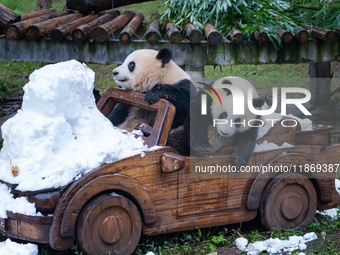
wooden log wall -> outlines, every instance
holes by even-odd
[[[96,27],[104,24],[112,20],[117,17],[120,13],[119,12],[114,10],[101,16],[93,21],[86,24],[84,24],[75,29],[72,34],[72,39],[75,41],[80,42],[85,40],[90,37],[92,30]]]
[[[11,10],[5,6],[1,4],[0,5],[0,26],[4,27],[11,23],[13,23],[19,21],[20,21],[20,15]]]
[[[31,40],[36,40],[41,38],[45,35],[50,33],[51,31],[57,27],[80,18],[83,17],[83,13],[73,13],[75,14],[71,14],[57,18],[50,19],[37,24],[32,25],[27,28],[25,32],[26,39],[27,38]]]
[[[125,43],[129,43],[132,39],[132,38],[135,34],[142,23],[144,19],[144,15],[141,13],[139,13],[134,16],[134,17],[125,27],[121,32],[119,36],[121,42]]]
[[[11,24],[7,26],[5,31],[6,37],[6,38],[11,40],[15,40],[19,39],[23,37],[26,30],[29,26],[40,23],[41,22],[55,18],[64,16],[68,14],[69,14],[73,13],[69,11],[61,11],[63,12],[59,12],[48,14],[47,14],[37,17],[23,21]]]
[[[162,37],[161,33],[159,32],[160,28],[160,23],[158,17],[160,16],[156,13],[151,16],[151,22],[146,31],[145,36],[147,42],[151,44],[156,44]]]
[[[70,35],[71,35],[72,31],[78,27],[82,25],[92,21],[98,18],[101,15],[98,13],[94,13],[73,21],[69,23],[62,25],[58,27],[53,30],[52,31],[50,35],[51,39],[56,42],[60,42],[61,41]]]
[[[129,43],[133,40],[141,40],[145,39],[149,44],[157,44],[164,38],[165,41],[169,41],[173,43],[189,42],[192,44],[207,43],[211,46],[216,46],[222,43],[227,43],[242,44],[246,40],[255,40],[259,45],[263,45],[269,42],[269,37],[265,32],[261,31],[254,32],[250,38],[245,38],[244,34],[235,28],[230,31],[220,31],[212,24],[205,24],[204,29],[199,29],[189,22],[181,29],[171,22],[162,25],[158,14],[153,14],[150,20],[143,25],[144,17],[142,13],[135,14],[134,10],[127,10],[121,14],[117,11],[113,10],[107,13],[97,13],[87,14],[70,11],[57,12],[53,9],[37,11],[20,15],[16,14],[5,6],[0,4],[0,34],[5,33],[6,38],[10,40],[18,40],[25,36],[31,40],[37,40],[45,36],[49,36],[54,42],[60,42],[66,38],[71,39],[76,42],[83,42],[84,40],[92,38],[96,43],[103,43],[110,39],[119,39],[124,43]],[[277,29],[277,33],[283,43],[289,44],[294,41],[300,43],[306,43],[314,38],[328,42],[332,42],[340,40],[340,28],[335,28],[332,30],[309,25],[302,25],[302,27],[293,31],[289,31],[279,28]],[[125,5],[139,0],[118,1],[117,6]],[[90,3],[104,4],[107,0],[97,0]],[[84,2],[89,2],[84,0],[68,1],[73,4]]]
[[[129,9],[125,11],[119,16],[113,20],[103,25],[97,27],[92,31],[91,35],[94,41],[98,43],[102,43],[108,40],[112,35],[119,30],[125,27],[126,24],[134,17],[135,13],[134,11]]]

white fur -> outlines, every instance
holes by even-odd
[[[162,62],[156,58],[158,51],[149,49],[141,49],[133,52],[129,55],[127,57],[122,65],[113,70],[113,72],[118,72],[118,74],[114,76],[114,80],[117,84],[123,88],[128,90],[132,90],[140,92],[144,92],[152,89],[155,85],[160,84],[175,84],[183,79],[190,79],[190,76],[186,73],[178,66],[171,60],[166,64],[162,68]],[[128,68],[128,64],[133,61],[135,62],[135,68],[132,73]]]

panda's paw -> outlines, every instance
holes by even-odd
[[[150,104],[156,103],[159,99],[163,98],[165,99],[169,99],[169,96],[165,94],[164,93],[162,90],[152,89],[154,90],[147,91],[145,94],[144,98],[144,102]]]
[[[248,160],[245,159],[240,157],[236,157],[234,154],[234,164],[236,167],[238,169],[244,166],[246,166]]]
[[[150,90],[152,91],[147,91],[145,94],[144,101],[149,104],[152,104],[156,102],[162,97],[162,93],[155,91]]]

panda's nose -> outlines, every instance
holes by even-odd
[[[227,112],[224,112],[219,115],[219,119],[227,119],[228,115]]]
[[[113,71],[113,76],[114,76],[118,75],[118,71],[113,70],[115,71]]]

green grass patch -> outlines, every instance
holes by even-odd
[[[3,98],[10,97],[14,97],[23,95],[22,87],[28,82],[28,78],[31,73],[36,69],[40,68],[42,64],[30,62],[18,62],[0,61],[0,98],[5,99]]]
[[[36,10],[37,2],[36,0],[23,0],[25,1],[19,0],[0,0],[0,3],[4,5],[12,10],[17,13],[20,14],[31,12],[32,12]],[[53,0],[52,3],[52,8],[55,8],[57,11],[61,11],[65,6],[66,5],[66,1],[64,0]]]

